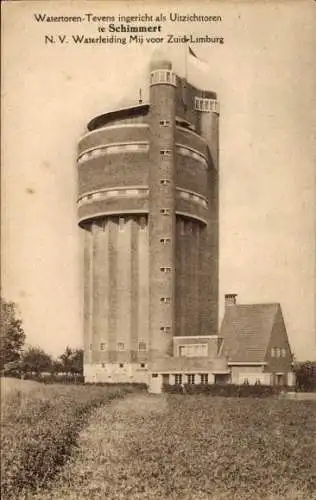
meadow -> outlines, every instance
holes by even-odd
[[[121,400],[116,400],[106,407],[96,408],[79,436],[78,445],[67,464],[56,478],[33,498],[37,500],[111,499],[154,500],[311,500],[315,498],[316,485],[315,481],[316,461],[315,447],[316,415],[316,404],[311,401],[289,401],[280,399],[230,398],[195,396],[133,394]]]
[[[126,393],[134,391],[134,387],[108,387],[58,384],[46,385],[36,382],[5,378],[1,378],[1,495],[3,499],[29,498],[33,491],[46,485],[62,467],[69,457],[76,444],[79,433],[85,424],[92,409],[111,402],[114,398],[122,398]]]
[[[174,394],[152,395],[138,391],[128,395],[125,388],[86,386],[44,386],[31,382],[24,401],[20,398],[15,415],[13,402],[18,400],[11,392],[11,403],[7,406],[3,431],[5,487],[3,498],[46,500],[104,499],[159,500],[316,500],[316,451],[315,447],[316,425],[316,404],[312,401],[292,401],[276,398],[229,398],[200,395],[180,395]]]

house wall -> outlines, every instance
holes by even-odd
[[[84,375],[86,383],[94,383],[98,382],[109,383],[149,383],[149,377],[148,368],[141,368],[140,364],[134,363],[124,363],[122,367],[119,363],[98,363],[88,364],[84,364]]]
[[[244,366],[240,365],[238,366],[231,366],[231,384],[240,384],[244,383],[244,379],[247,378],[250,384],[254,384],[258,378],[261,384],[266,385],[270,385],[271,381],[270,373],[264,373],[264,365],[256,366]]]
[[[275,321],[273,326],[265,360],[267,363],[264,370],[265,372],[276,373],[288,373],[292,372],[292,356],[285,325],[281,309],[279,308],[276,314]],[[272,357],[271,350],[273,348],[286,348],[286,357]]]
[[[179,356],[179,346],[184,345],[207,344],[208,348],[207,352],[209,357],[213,358],[217,356],[221,342],[221,339],[215,335],[213,338],[205,337],[202,335],[194,338],[190,337],[184,338],[180,338],[174,337],[173,342],[173,356]]]

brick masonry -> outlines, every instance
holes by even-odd
[[[176,76],[176,86],[171,82],[167,73],[172,71],[170,63],[163,61],[151,67],[151,71],[159,70],[165,81],[151,85],[148,110],[141,106],[113,112],[95,121],[103,124],[100,128],[89,132],[79,141],[78,157],[94,149],[103,153],[87,156],[78,162],[78,198],[101,189],[146,187],[147,191],[140,190],[132,196],[116,196],[80,202],[78,206],[78,220],[84,232],[84,332],[85,370],[89,380],[105,380],[108,376],[112,381],[144,379],[144,366],[164,357],[173,356],[173,336],[213,335],[218,333],[218,116],[214,113],[204,113],[194,109],[194,96],[216,98],[216,94],[198,90]],[[137,150],[124,151],[124,146],[137,143],[145,145]],[[106,146],[121,144],[123,149],[106,153]],[[179,190],[190,192],[190,198],[183,199]]]

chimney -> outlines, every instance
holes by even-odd
[[[225,294],[225,310],[228,307],[236,305],[237,299],[236,301],[237,295],[238,294],[228,293],[230,294]]]

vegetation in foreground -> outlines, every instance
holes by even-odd
[[[249,399],[170,395],[155,396],[143,394],[130,396],[108,407],[95,409],[87,427],[82,431],[79,442],[80,446],[51,488],[35,496],[34,500],[86,499],[177,500],[303,500],[315,498],[315,443],[313,439],[316,429],[316,405],[312,402],[300,402],[271,399]]]
[[[120,398],[128,392],[135,390],[131,387],[118,387],[43,385],[36,382],[10,379],[1,379],[1,406],[1,494],[3,499],[15,499],[22,495],[29,499],[33,490],[46,484],[64,464],[76,443],[79,433],[92,409],[116,398]]]

